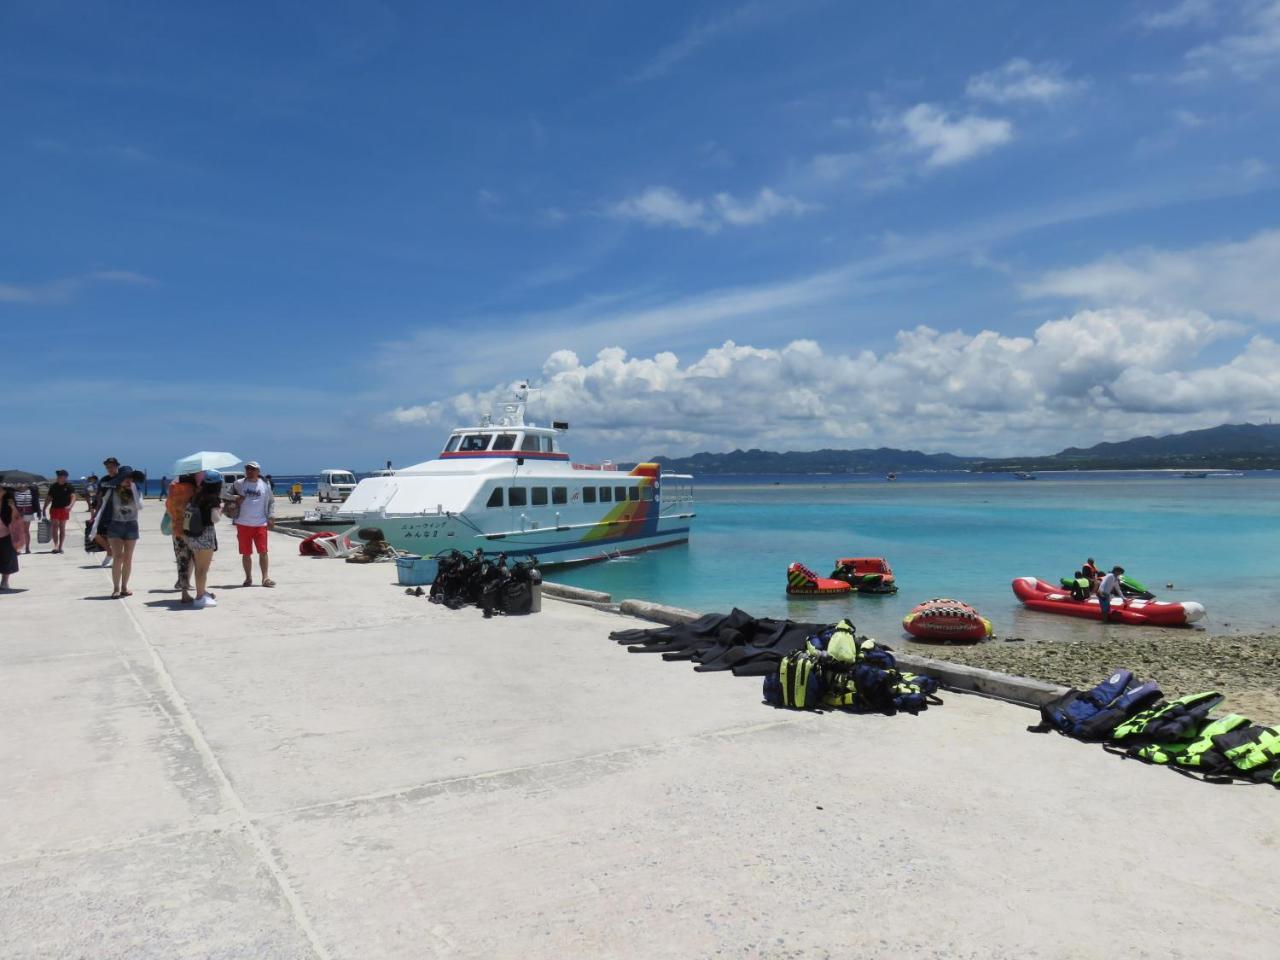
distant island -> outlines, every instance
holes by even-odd
[[[1280,469],[1280,424],[1231,424],[1158,437],[1144,436],[1118,442],[1103,442],[1087,448],[1070,447],[1051,455],[1004,458],[962,457],[947,453],[928,454],[920,451],[889,448],[776,452],[755,449],[718,453],[698,453],[688,457],[652,457],[665,471],[712,475],[775,474],[853,474],[925,471],[1024,472],[1043,470],[1172,469]]]

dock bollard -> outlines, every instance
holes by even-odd
[[[531,600],[530,613],[540,613],[542,604],[542,576],[540,570],[534,568],[529,572],[531,593]]]

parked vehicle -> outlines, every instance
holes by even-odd
[[[345,501],[356,486],[356,479],[352,471],[345,469],[338,469],[332,468],[321,471],[317,492],[317,498],[321,502]]]

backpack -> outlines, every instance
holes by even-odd
[[[809,710],[817,709],[821,705],[827,684],[822,667],[823,658],[819,655],[804,650],[791,652],[779,662],[778,672],[764,677],[764,699],[771,704],[792,709]]]
[[[183,518],[183,530],[186,537],[198,537],[203,534],[206,526],[203,520],[203,513],[199,506],[193,501],[186,506]]]

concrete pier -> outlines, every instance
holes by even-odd
[[[917,717],[790,714],[762,706],[759,683],[626,652],[606,639],[610,629],[652,625],[548,598],[537,617],[484,620],[477,609],[452,611],[403,595],[393,566],[298,558],[296,539],[272,537],[274,590],[244,587],[229,528],[211,573],[220,606],[202,611],[177,606],[171,549],[145,512],[131,599],[109,601],[109,574],[81,552],[24,557],[14,593],[0,596],[0,957],[67,958],[779,957],[1265,957],[1275,950],[1280,793],[1268,787],[1214,787],[1108,755],[1097,747],[1025,732],[1031,710],[961,694]]]

